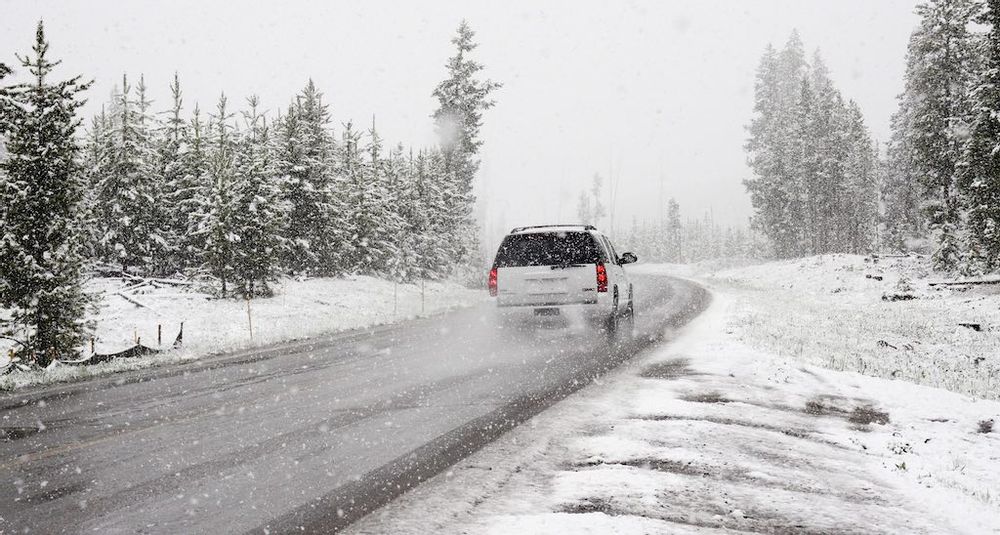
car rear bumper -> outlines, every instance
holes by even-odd
[[[553,301],[517,302],[506,302],[498,300],[496,305],[500,308],[534,308],[557,307],[576,307],[595,306],[600,304],[599,299],[595,298],[590,300],[575,302]]]
[[[610,300],[596,300],[585,303],[550,303],[540,302],[529,304],[505,304],[499,301],[497,303],[497,310],[504,317],[524,317],[542,315],[559,315],[569,317],[577,317],[585,319],[598,319],[605,318],[612,312],[612,306]]]

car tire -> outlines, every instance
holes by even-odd
[[[635,339],[635,314],[634,301],[630,299],[622,318],[619,322],[618,329],[622,343],[626,345],[631,345]]]
[[[611,311],[608,316],[604,320],[604,330],[608,341],[614,343],[617,337],[617,334],[619,327],[620,314],[618,312],[618,296],[617,289],[616,287]]]

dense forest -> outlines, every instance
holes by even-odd
[[[899,97],[899,108],[892,118],[892,138],[888,144],[882,193],[885,205],[884,220],[888,245],[901,250],[928,239],[936,269],[957,270],[968,274],[994,271],[1000,268],[1000,93],[1000,2],[993,0],[983,3],[971,0],[933,0],[919,6],[917,11],[922,20],[909,39],[904,88]]]
[[[439,138],[437,146],[412,148],[384,143],[374,120],[362,127],[346,120],[337,129],[322,92],[310,80],[281,112],[270,116],[255,95],[236,105],[223,94],[209,110],[186,104],[179,75],[172,80],[170,105],[158,108],[148,99],[146,79],[124,77],[102,112],[85,126],[78,115],[88,83],[82,75],[63,81],[53,80],[49,44],[40,21],[31,53],[18,57],[18,68],[0,63],[0,134],[6,153],[0,161],[0,259],[0,306],[8,312],[0,320],[0,336],[18,340],[18,352],[44,360],[75,352],[85,338],[88,306],[92,299],[83,290],[84,279],[95,274],[198,277],[213,285],[220,296],[258,297],[271,294],[271,284],[281,275],[370,274],[399,281],[456,276],[478,277],[481,261],[472,187],[478,168],[482,114],[494,104],[491,95],[501,84],[481,78],[482,66],[472,58],[474,33],[464,21],[452,41],[456,51],[446,64],[446,78],[430,92],[439,104],[432,116]],[[4,84],[15,73],[27,81]]]
[[[754,116],[748,127],[749,137],[746,148],[753,177],[744,182],[756,212],[752,224],[770,239],[775,257],[782,258],[837,252],[861,253],[876,247],[876,229],[878,213],[877,154],[859,107],[854,101],[846,100],[836,87],[818,51],[807,61],[802,41],[797,33],[793,33],[781,51],[768,46],[762,58],[756,76]]]
[[[857,104],[844,98],[834,84],[818,52],[807,61],[799,35],[794,33],[782,49],[767,48],[759,65],[755,89],[755,105],[746,148],[752,175],[745,183],[754,207],[753,227],[769,238],[772,256],[783,258],[835,252],[929,252],[936,269],[972,274],[996,271],[1000,266],[1000,0],[930,0],[915,8],[920,20],[908,42],[904,86],[898,98],[899,108],[892,118],[892,135],[878,155]]]

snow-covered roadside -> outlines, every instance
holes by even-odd
[[[351,527],[353,533],[696,533],[729,531],[790,532],[995,533],[1000,531],[1000,433],[978,433],[978,421],[1000,417],[1000,403],[973,399],[943,390],[812,366],[749,348],[729,326],[741,311],[738,297],[717,291],[713,306],[673,343],[638,359],[539,415],[449,470]]]
[[[275,297],[252,300],[249,313],[246,301],[226,299],[205,299],[204,295],[170,286],[149,287],[128,296],[139,305],[116,294],[123,286],[120,279],[95,279],[88,283],[87,290],[101,295],[96,319],[95,348],[98,353],[117,352],[133,346],[137,337],[144,346],[157,347],[157,327],[162,326],[162,347],[169,348],[183,323],[183,345],[181,349],[140,358],[126,359],[90,366],[57,365],[43,372],[14,372],[0,378],[0,391],[32,385],[64,381],[198,358],[203,356],[340,331],[386,324],[474,304],[486,298],[484,291],[470,289],[452,282],[426,282],[421,296],[421,286],[412,284],[396,284],[366,275],[342,278],[320,278],[304,280],[284,280],[278,285]],[[1,359],[7,358],[4,350]]]
[[[900,379],[990,399],[1000,399],[1000,285],[959,286],[931,285],[946,279],[930,271],[927,257],[867,257],[856,255],[826,255],[714,272],[702,278],[712,286],[737,296],[738,307],[729,324],[749,345],[803,362],[880,377]]]

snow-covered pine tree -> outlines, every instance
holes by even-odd
[[[5,86],[0,89],[0,135],[4,136],[8,157],[0,161],[0,260],[0,304],[11,313],[0,325],[5,336],[25,336],[17,350],[22,356],[35,359],[44,367],[52,358],[76,354],[86,335],[85,317],[88,299],[82,288],[84,266],[81,203],[83,198],[84,172],[80,164],[81,149],[74,135],[80,124],[75,111],[84,104],[78,95],[90,85],[78,76],[58,83],[48,79],[58,62],[49,59],[43,24],[38,22],[32,54],[19,60],[32,76],[31,82]],[[6,67],[0,67],[0,79],[10,72]]]
[[[859,106],[853,100],[847,105],[846,130],[847,155],[844,164],[844,196],[840,212],[842,222],[839,226],[839,232],[844,238],[842,246],[839,250],[855,254],[864,254],[870,252],[873,248],[877,233],[878,209],[877,158],[875,147],[864,123],[864,119]]]
[[[383,272],[393,281],[401,282],[409,280],[418,262],[419,241],[415,233],[418,222],[419,200],[417,196],[412,151],[406,156],[402,145],[398,145],[390,153],[385,163],[385,172],[389,206],[397,220],[398,229],[394,234],[387,237],[392,242],[393,252]]]
[[[82,226],[85,255],[89,260],[99,258],[99,243],[100,239],[98,219],[97,198],[101,163],[105,156],[103,140],[105,133],[109,128],[109,119],[102,105],[101,113],[91,118],[91,125],[87,130],[84,138],[82,164],[85,187],[83,200],[81,209],[83,222]]]
[[[202,212],[197,216],[199,220],[197,233],[204,236],[204,249],[202,253],[203,266],[208,272],[219,280],[221,296],[228,296],[234,276],[234,243],[240,238],[235,227],[234,214],[236,207],[236,193],[234,189],[234,168],[235,136],[231,122],[234,115],[227,110],[227,99],[223,93],[218,101],[216,113],[210,116],[210,131],[207,154],[209,186],[205,192],[206,196],[202,204]]]
[[[158,200],[161,194],[161,185],[149,127],[151,120],[145,116],[142,102],[133,100],[127,78],[123,76],[123,87],[116,96],[111,117],[111,127],[104,132],[102,144],[104,156],[97,170],[97,220],[100,231],[99,251],[103,260],[119,265],[125,271],[153,271],[164,256],[167,243],[161,223]]]
[[[345,177],[348,181],[348,202],[353,233],[354,252],[350,264],[354,271],[367,274],[381,274],[396,253],[393,237],[401,231],[402,221],[392,208],[386,180],[386,163],[382,155],[382,142],[373,124],[369,132],[368,143],[365,148],[366,158],[359,152],[360,134],[354,132],[349,122],[344,131],[344,165]]]
[[[246,128],[242,132],[237,143],[233,167],[235,207],[232,213],[232,229],[237,238],[230,243],[233,250],[232,273],[235,291],[247,298],[273,295],[269,283],[277,279],[280,272],[280,263],[287,209],[281,199],[281,192],[274,174],[275,170],[270,157],[270,132],[265,118],[259,110],[259,98],[251,95],[248,99],[249,110],[243,113]]]
[[[861,241],[869,240],[874,233],[876,192],[870,187],[874,182],[874,166],[868,134],[858,111],[845,104],[818,52],[809,66],[805,61],[798,33],[793,33],[781,53],[768,46],[756,74],[754,116],[748,128],[750,136],[745,146],[753,176],[745,181],[755,212],[752,225],[771,240],[776,256],[783,257],[861,250]],[[721,249],[725,247],[726,233],[715,225],[703,224],[704,233]],[[856,234],[863,229],[870,235],[865,237]]]
[[[310,272],[330,275],[344,271],[344,254],[350,251],[348,222],[344,212],[344,204],[339,196],[341,191],[335,156],[336,148],[329,126],[330,118],[328,107],[322,100],[322,96],[311,79],[276,127],[275,163],[282,184],[283,196],[290,208],[287,236],[289,243],[285,263],[286,267],[295,272]]]
[[[168,204],[171,208],[171,228],[184,232],[176,237],[175,257],[180,269],[186,271],[200,268],[202,264],[202,253],[205,248],[205,233],[199,230],[206,209],[205,204],[211,184],[209,173],[209,127],[202,118],[200,107],[196,103],[191,118],[181,133],[179,176],[175,176],[176,181],[168,186]]]
[[[911,141],[912,116],[914,107],[912,100],[916,96],[910,93],[904,92],[898,96],[899,108],[892,116],[890,124],[891,128],[891,136],[886,148],[879,194],[883,205],[882,222],[885,246],[891,250],[904,251],[909,240],[923,235],[924,227],[920,206],[922,197],[919,185],[916,180]]]
[[[810,69],[810,86],[814,100],[809,121],[811,147],[809,157],[815,160],[815,174],[803,177],[806,185],[808,222],[807,233],[811,239],[810,255],[844,251],[848,248],[844,240],[846,223],[844,218],[845,206],[849,201],[846,197],[845,170],[847,155],[846,122],[846,109],[839,91],[834,86],[827,68],[817,50]]]
[[[343,191],[348,224],[343,228],[349,232],[346,240],[350,245],[350,249],[342,252],[341,262],[345,270],[357,271],[366,265],[369,245],[367,238],[370,229],[374,224],[371,217],[364,187],[365,163],[363,159],[361,144],[361,133],[355,129],[352,120],[344,124],[338,149],[337,163],[338,167],[337,174],[343,181]]]
[[[968,255],[966,271],[984,270],[993,271],[1000,269],[1000,0],[987,0],[985,12],[979,17],[978,22],[988,25],[984,46],[984,67],[972,95],[973,107],[971,135],[964,148],[964,165],[961,171],[961,180],[967,197],[969,234],[968,241]]]
[[[778,197],[785,205],[783,226],[779,231],[779,235],[791,256],[801,256],[815,253],[817,247],[815,234],[818,203],[813,201],[823,155],[818,151],[822,139],[815,137],[814,119],[816,114],[815,95],[809,77],[801,77],[799,83],[799,97],[793,106],[793,112],[787,132],[791,137],[785,144],[784,154],[788,161],[782,165],[788,174],[782,181]]]
[[[680,216],[680,206],[674,198],[670,198],[667,204],[666,237],[668,246],[667,245],[665,261],[673,263],[684,263],[684,253],[682,241],[682,228]]]
[[[444,163],[440,151],[436,150],[419,151],[414,164],[414,183],[416,211],[413,230],[417,253],[417,263],[413,278],[420,279],[438,279],[450,273],[454,261],[452,255],[450,241],[453,229],[448,228],[449,210],[443,190]]]
[[[936,269],[954,269],[960,260],[959,237],[960,217],[959,192],[956,186],[956,172],[963,144],[967,136],[970,107],[969,91],[972,85],[976,55],[975,38],[968,26],[979,8],[975,0],[929,0],[916,8],[922,20],[909,41],[904,97],[910,107],[907,144],[910,148],[913,177],[921,186],[924,212],[937,244],[933,259]]]
[[[176,72],[170,87],[172,103],[170,109],[164,112],[165,117],[157,133],[156,146],[158,154],[159,172],[163,182],[163,194],[159,203],[164,217],[163,225],[165,236],[169,244],[167,261],[164,266],[163,272],[178,272],[191,265],[186,259],[185,242],[188,229],[188,214],[184,207],[188,206],[196,188],[187,182],[188,175],[184,159],[188,125],[182,115],[183,109],[183,97],[178,76]]]
[[[153,200],[151,207],[152,226],[154,230],[152,246],[153,249],[149,266],[151,272],[161,274],[172,271],[172,250],[174,246],[169,227],[169,208],[166,203],[167,183],[163,174],[165,166],[159,149],[162,127],[150,111],[153,103],[148,97],[144,76],[140,75],[139,81],[136,87],[136,103],[139,107],[138,119],[140,123],[140,128],[145,131],[148,139],[144,152],[146,161],[145,166],[151,172],[147,178],[152,182]]]
[[[755,84],[754,116],[748,127],[749,137],[745,146],[753,176],[744,181],[755,210],[753,224],[772,240],[778,257],[785,258],[801,254],[801,210],[799,206],[802,196],[799,192],[795,169],[801,163],[793,153],[792,143],[797,140],[793,132],[796,120],[795,110],[802,97],[801,84],[805,69],[803,47],[797,33],[793,33],[781,53],[768,45],[758,67]]]
[[[460,23],[456,36],[452,40],[457,52],[447,62],[448,77],[434,89],[432,94],[438,101],[438,108],[433,114],[443,159],[445,175],[450,186],[444,193],[450,198],[455,248],[456,260],[472,273],[478,273],[481,254],[478,243],[478,229],[472,218],[474,203],[473,182],[480,165],[477,155],[483,142],[480,138],[483,112],[495,105],[490,95],[502,85],[489,79],[481,80],[478,74],[484,67],[470,57],[477,45],[474,41],[474,33],[465,20]]]

